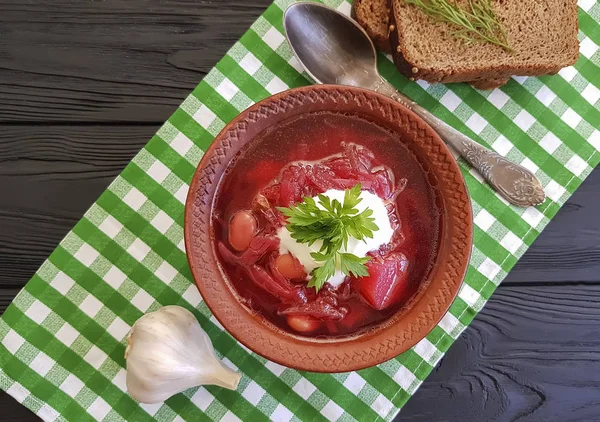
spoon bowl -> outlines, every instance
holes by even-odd
[[[376,50],[371,40],[361,27],[354,21],[347,18],[342,14],[318,3],[300,2],[292,5],[284,13],[284,27],[287,37],[294,52],[310,75],[316,82],[324,84],[336,84],[363,87],[372,83],[373,77],[377,75],[376,64]]]

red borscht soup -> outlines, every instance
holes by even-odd
[[[394,133],[359,116],[324,112],[306,114],[289,120],[261,134],[232,161],[220,184],[213,214],[216,252],[223,269],[245,305],[285,331],[306,336],[336,336],[352,334],[372,326],[390,317],[410,301],[426,278],[435,258],[439,231],[439,210],[436,205],[435,192],[425,170],[415,156]],[[384,226],[392,229],[388,242],[375,246],[366,253],[368,276],[338,276],[335,282],[327,282],[318,290],[310,286],[311,270],[310,255],[294,255],[294,248],[286,247],[284,231],[289,223],[280,208],[294,206],[318,195],[351,189],[359,184],[366,198],[379,203],[387,217]]]

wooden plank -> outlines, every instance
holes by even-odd
[[[534,287],[500,287],[480,314],[452,347],[436,370],[428,378],[400,413],[396,421],[427,422],[436,421],[597,421],[600,414],[600,401],[597,393],[600,386],[600,373],[597,368],[600,357],[600,340],[597,333],[600,322],[600,285],[562,286],[554,285]]]
[[[24,2],[12,0],[0,2],[0,122],[92,121],[97,122],[163,122],[267,6],[271,0],[202,2],[173,0],[149,3],[141,0],[125,1],[79,2],[60,0],[49,2]]]
[[[600,227],[598,213],[600,206],[600,170],[596,168],[561,209],[511,271],[502,284],[507,285],[526,283],[565,283],[574,282],[595,283],[600,282]]]
[[[134,127],[112,126],[53,126],[0,126],[0,228],[0,285],[13,286],[23,286],[83,214],[156,131],[159,126],[138,126]]]

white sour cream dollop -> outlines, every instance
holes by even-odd
[[[355,206],[361,212],[368,208],[373,211],[372,217],[379,229],[375,231],[373,238],[365,238],[365,240],[360,240],[350,237],[348,242],[347,249],[342,248],[342,252],[351,253],[361,258],[366,256],[367,252],[378,249],[382,245],[389,243],[393,235],[393,231],[384,202],[377,196],[367,191],[362,191],[359,197],[363,200]],[[309,255],[313,252],[318,252],[322,245],[322,241],[317,241],[310,247],[304,243],[299,243],[291,237],[290,233],[284,226],[278,230],[277,235],[280,240],[279,253],[284,254],[289,253],[299,260],[308,274],[320,265]],[[346,277],[338,267],[333,277],[328,280],[331,285],[336,288],[343,282]],[[323,194],[332,200],[335,199],[343,203],[345,191],[331,189]],[[318,206],[320,206],[318,199],[315,197]]]

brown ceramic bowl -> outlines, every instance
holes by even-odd
[[[230,334],[247,347],[268,359],[292,368],[318,372],[341,372],[361,369],[384,362],[411,348],[434,328],[448,309],[458,292],[467,269],[472,243],[472,213],[468,193],[457,163],[446,146],[435,132],[419,117],[399,103],[373,92],[357,88],[321,85],[298,88],[272,96],[244,111],[221,131],[203,157],[193,178],[187,200],[185,214],[185,243],[192,274],[205,301],[215,316]],[[430,179],[435,186],[441,215],[438,249],[434,265],[418,293],[405,308],[373,328],[355,335],[325,339],[304,337],[286,332],[276,327],[262,316],[242,305],[237,292],[231,284],[221,266],[215,250],[215,236],[211,222],[215,197],[218,193],[221,179],[238,152],[266,129],[275,127],[284,120],[307,113],[330,111],[359,115],[395,132],[415,154],[429,171]]]

